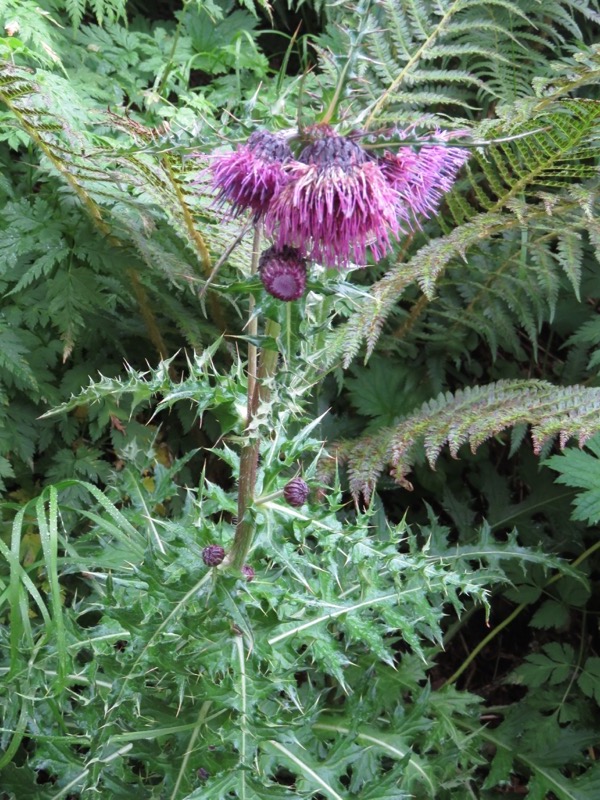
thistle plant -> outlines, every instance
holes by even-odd
[[[291,302],[303,297],[307,276],[307,264],[317,262],[325,266],[343,268],[357,261],[359,266],[366,266],[368,250],[377,262],[392,248],[391,239],[400,236],[401,220],[419,222],[419,217],[432,214],[468,157],[468,150],[443,146],[451,136],[437,131],[438,144],[402,155],[387,149],[382,158],[371,154],[356,141],[334,131],[330,124],[316,124],[302,131],[273,132],[258,130],[232,152],[213,157],[210,168],[218,207],[228,202],[234,215],[250,211],[255,229],[250,275],[257,273],[266,292],[278,301]],[[277,384],[276,357],[263,350],[257,367],[255,345],[249,344],[245,430],[251,440],[241,449],[239,473],[238,522],[230,554],[217,560],[240,571],[252,546],[254,526],[250,518],[256,487],[258,462],[261,445],[256,423],[260,402],[271,397],[266,381]],[[308,485],[299,477],[287,483],[282,492],[290,506],[302,506],[308,496]],[[258,329],[254,298],[250,300],[249,330],[255,335]],[[275,241],[257,257],[262,230]],[[205,563],[212,565],[213,549],[203,551]],[[407,134],[399,132],[400,148]],[[297,143],[298,156],[294,157],[293,143]]]

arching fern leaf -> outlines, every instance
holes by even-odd
[[[393,478],[405,488],[412,488],[407,478],[419,448],[423,448],[432,469],[444,446],[448,445],[451,455],[457,457],[460,447],[467,442],[473,451],[487,439],[509,428],[525,424],[530,424],[534,450],[538,455],[543,446],[558,435],[561,448],[572,437],[576,437],[581,447],[588,438],[600,429],[600,389],[579,386],[558,387],[548,382],[533,380],[507,380],[444,394],[424,404],[419,412],[408,417],[395,427],[381,430],[376,435],[341,444],[338,449],[338,457],[348,465],[351,489],[356,498],[362,494],[368,499],[374,490],[378,477],[386,467],[391,467]]]

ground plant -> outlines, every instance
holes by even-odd
[[[600,228],[597,212],[600,117],[600,7],[597,0],[161,0],[0,0],[0,800],[352,800],[596,800],[600,795],[600,538]]]

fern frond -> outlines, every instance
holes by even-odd
[[[125,209],[137,219],[140,215],[140,207],[152,203],[150,210],[158,218],[163,211],[206,271],[211,261],[206,243],[196,228],[193,216],[182,187],[182,177],[167,154],[158,162],[149,156],[128,154],[121,156],[112,148],[94,148],[90,135],[81,127],[76,129],[66,121],[66,116],[55,114],[53,108],[62,106],[56,98],[56,91],[64,91],[71,103],[71,118],[79,113],[90,126],[83,103],[73,96],[65,82],[58,82],[53,76],[51,87],[41,85],[29,71],[4,64],[0,71],[0,98],[14,114],[20,125],[42,151],[51,165],[73,190],[101,231],[108,237],[127,238],[128,218],[122,214]],[[141,135],[152,138],[155,133],[125,118],[119,126],[135,141]],[[111,209],[118,202],[120,211],[117,221],[111,220]],[[114,171],[115,161],[121,168],[118,173]],[[111,121],[115,123],[115,115],[111,115]]]
[[[551,63],[554,75],[550,77],[546,76],[539,76],[533,79],[532,84],[538,95],[545,97],[547,103],[551,102],[584,86],[591,85],[596,85],[600,77],[600,45],[596,45],[586,48],[581,45],[569,59]],[[594,21],[599,22],[597,14]]]
[[[468,269],[458,262],[449,266],[438,282],[436,295],[431,303],[426,295],[413,305],[408,315],[393,332],[394,342],[414,341],[436,343],[448,353],[450,341],[454,352],[474,334],[487,343],[495,359],[499,349],[520,359],[525,357],[523,346],[524,333],[533,347],[533,356],[537,359],[538,337],[543,325],[552,322],[561,291],[567,291],[564,275],[578,298],[582,267],[592,261],[585,236],[597,227],[597,222],[591,221],[581,207],[560,212],[558,217],[540,218],[527,226],[504,231],[502,237],[478,243],[468,254]]]
[[[127,0],[65,0],[65,6],[68,13],[74,26],[78,26],[81,22],[89,7],[94,14],[100,26],[104,21],[115,22],[121,20],[126,21],[127,17],[126,12]]]
[[[600,19],[594,3],[554,0],[541,6],[533,0],[476,0],[466,3],[459,0],[436,2],[429,0],[383,0],[375,5],[370,15],[373,32],[366,40],[366,50],[372,65],[366,76],[372,99],[366,125],[382,124],[402,116],[406,109],[416,108],[401,90],[404,86],[420,90],[434,81],[436,72],[445,69],[450,62],[456,74],[452,89],[441,103],[472,104],[474,99],[469,90],[476,84],[484,98],[501,97],[505,99],[531,93],[530,86],[533,78],[547,75],[547,61],[555,55],[555,47],[573,39],[580,41],[584,38],[575,14],[597,23]],[[351,25],[346,4],[336,18],[342,24]],[[472,35],[475,29],[477,33],[476,41]]]
[[[499,214],[482,214],[476,219],[457,228],[449,234],[424,246],[406,263],[390,271],[371,287],[368,297],[363,302],[359,310],[353,314],[349,321],[335,330],[332,336],[329,352],[329,364],[333,363],[342,355],[346,368],[356,355],[363,341],[367,343],[367,354],[371,353],[378,339],[387,318],[405,289],[416,280],[427,296],[433,296],[436,281],[451,261],[458,257],[465,258],[467,251],[478,242],[520,224],[517,218]]]
[[[31,393],[36,393],[39,388],[35,375],[26,357],[29,353],[31,345],[36,338],[27,332],[21,332],[6,324],[5,320],[0,315],[0,374],[2,378],[2,383],[6,384],[15,383],[19,389],[26,389]],[[28,344],[27,339],[34,340]]]
[[[354,495],[369,498],[374,490],[377,479],[386,466],[392,466],[392,475],[402,487],[412,488],[406,477],[410,471],[418,448],[422,446],[432,469],[444,446],[448,445],[451,455],[456,458],[461,445],[469,443],[473,452],[486,440],[509,428],[524,424],[531,425],[531,434],[535,453],[539,454],[546,443],[558,436],[561,449],[571,437],[577,437],[580,447],[600,428],[600,389],[579,386],[559,387],[544,381],[506,380],[490,384],[443,394],[424,404],[419,412],[408,417],[395,427],[382,430],[375,436],[344,444],[339,449],[340,459],[348,463],[351,489]]]

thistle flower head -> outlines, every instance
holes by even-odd
[[[255,577],[255,571],[253,567],[247,564],[244,564],[241,569],[241,573],[247,582],[251,582]]]
[[[253,132],[245,145],[238,146],[236,151],[214,157],[211,167],[214,187],[218,189],[217,203],[228,201],[232,204],[234,213],[238,214],[247,209],[252,210],[256,222],[265,212],[272,198],[277,195],[288,179],[283,167],[284,163],[291,158],[291,152],[285,137],[263,130]]]
[[[399,231],[397,215],[397,193],[386,179],[377,162],[371,159],[358,144],[333,132],[330,128],[320,128],[317,133],[318,137],[302,151],[297,161],[289,161],[285,168],[289,180],[273,198],[265,219],[267,233],[274,235],[278,246],[291,245],[300,249],[311,258],[330,266],[345,267],[351,260],[362,265],[366,260],[366,251],[369,246],[375,258],[381,258],[390,248],[390,236],[397,236]]]
[[[205,565],[211,567],[215,567],[221,564],[225,556],[225,552],[224,548],[218,545],[209,545],[202,550],[202,558]]]
[[[397,153],[386,152],[379,161],[380,167],[388,182],[398,195],[398,212],[406,218],[418,220],[418,217],[429,217],[434,214],[444,194],[450,190],[455,181],[459,169],[468,159],[470,155],[468,149],[441,145],[427,145],[427,141],[436,140],[447,141],[454,137],[466,133],[461,131],[445,132],[437,130],[432,136],[420,137],[424,144],[417,153],[410,147],[401,147]],[[402,130],[400,137],[405,139],[410,132]]]
[[[300,253],[296,248],[285,246],[280,248],[273,246],[263,252],[259,260],[259,276],[267,292],[276,298],[283,301],[291,301],[299,299],[303,294],[305,289],[307,274],[305,259],[301,257]]]
[[[297,477],[290,480],[283,489],[283,494],[285,499],[288,504],[294,507],[301,507],[306,501],[309,494],[309,485],[301,478]]]

